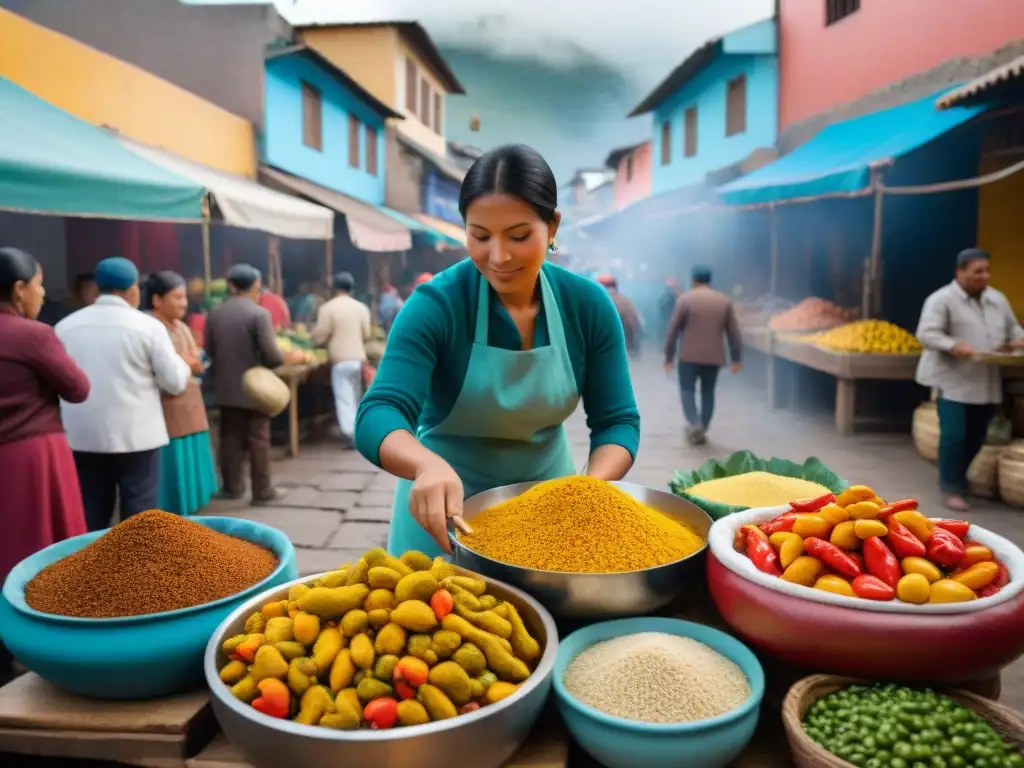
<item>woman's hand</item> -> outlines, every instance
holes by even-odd
[[[451,553],[451,546],[448,538],[447,521],[451,518],[457,518],[456,524],[464,525],[461,520],[464,492],[462,481],[452,467],[440,457],[433,455],[416,473],[409,497],[409,510],[413,517],[425,531],[431,535],[444,552]]]

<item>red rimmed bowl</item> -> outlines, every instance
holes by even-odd
[[[740,524],[765,522],[783,510],[749,510],[716,522],[710,535],[707,568],[709,588],[718,611],[733,630],[748,643],[796,667],[820,672],[869,678],[951,684],[991,678],[1024,653],[1024,552],[1004,538],[972,524],[971,537],[993,548],[1010,569],[1010,583],[995,596],[959,605],[920,606],[892,603],[878,604],[791,585],[755,571],[748,559],[731,549],[732,536]]]

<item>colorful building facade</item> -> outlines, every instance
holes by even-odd
[[[777,136],[778,66],[775,22],[767,20],[708,42],[688,57],[632,111],[631,116],[651,114],[652,123],[651,153],[652,157],[651,190],[654,195],[704,182],[707,174],[740,162],[754,151],[773,145]]]
[[[0,75],[69,113],[94,125],[110,128],[143,144],[161,148],[206,166],[252,178],[255,174],[256,151],[253,127],[248,121],[186,90],[151,73],[9,11],[0,8]]]
[[[920,74],[956,58],[980,57],[1024,38],[1024,4],[1002,0],[898,0],[777,0],[779,32],[779,123],[782,130],[892,84]],[[959,77],[951,72],[950,83]]]
[[[386,169],[385,120],[396,114],[316,52],[304,46],[293,46],[268,53],[264,78],[266,86],[261,155],[265,164],[374,205],[384,204]]]
[[[614,172],[613,201],[614,209],[618,211],[650,195],[652,184],[652,157],[651,142],[647,141],[633,146],[613,150],[606,160],[606,167]]]

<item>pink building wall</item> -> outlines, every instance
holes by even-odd
[[[614,202],[615,210],[620,210],[632,203],[647,197],[651,194],[652,182],[652,154],[651,143],[648,141],[635,149],[620,160],[614,183]]]
[[[929,69],[952,58],[980,56],[1024,37],[1024,3],[1019,0],[861,0],[860,9],[830,26],[825,27],[825,0],[779,0],[780,58],[780,130],[836,106],[857,99],[884,86]]]

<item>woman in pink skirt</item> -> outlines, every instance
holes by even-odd
[[[0,582],[23,559],[58,541],[87,532],[76,467],[61,425],[59,398],[75,403],[86,400],[91,385],[85,374],[68,355],[51,327],[36,320],[45,296],[41,267],[30,254],[14,248],[0,248],[0,475],[3,479],[3,492],[0,498]],[[0,678],[12,660],[0,645]]]

